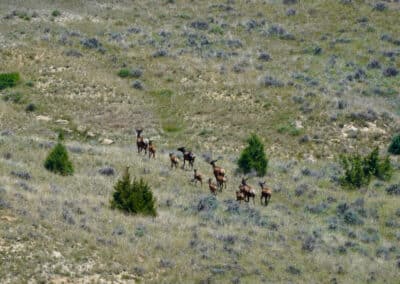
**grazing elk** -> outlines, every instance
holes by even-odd
[[[149,160],[152,156],[155,159],[156,148],[155,145],[154,145],[152,140],[149,140],[148,148],[149,154]]]
[[[241,185],[239,185],[239,190],[243,193],[245,197],[245,201],[248,202],[249,202],[250,198],[254,199],[253,200],[253,204],[255,204],[255,197],[256,193],[254,189],[250,186],[247,183],[247,179],[243,178],[242,177]]]
[[[222,189],[225,187],[226,188],[227,179],[226,176],[218,175],[216,177],[217,184],[220,191],[222,192]]]
[[[178,168],[179,160],[179,158],[175,155],[173,153],[169,153],[169,155],[171,163],[171,170],[173,167]]]
[[[217,179],[218,176],[220,176],[224,177],[225,175],[225,171],[222,167],[216,166],[216,164],[215,163],[219,160],[213,160],[209,163],[211,164],[213,168],[213,172],[216,179]]]
[[[215,195],[217,194],[217,189],[218,189],[217,185],[216,185],[212,183],[212,179],[210,177],[208,181],[210,192]]]
[[[196,186],[198,181],[199,183],[200,181],[200,183],[202,187],[203,181],[203,175],[196,170],[198,169],[194,169],[194,175],[193,180],[195,183]]]
[[[147,150],[149,142],[148,139],[144,138],[141,135],[141,134],[143,131],[143,129],[141,128],[137,129],[136,128],[137,137],[137,141],[136,139],[137,145],[138,154],[139,153],[141,153],[143,149],[145,152],[145,154],[147,154]]]
[[[190,168],[194,169],[193,168],[195,159],[196,156],[190,151],[186,150],[186,148],[185,147],[181,147],[177,149],[178,151],[182,152],[183,156],[183,162],[182,169],[186,168],[185,167],[185,162],[188,161]]]
[[[261,188],[261,195],[260,200],[262,205],[263,200],[264,198],[264,205],[267,206],[272,195],[272,189],[268,187],[265,186],[266,182],[265,181],[263,182],[259,182],[259,184]]]

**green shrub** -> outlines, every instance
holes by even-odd
[[[55,10],[52,12],[52,16],[55,17],[57,17],[61,15],[61,12],[57,10]]]
[[[141,179],[139,181],[135,179],[132,182],[129,173],[129,168],[127,167],[122,179],[119,180],[114,187],[114,190],[111,202],[111,208],[115,209],[116,208],[124,211],[129,213],[156,216],[155,201],[150,186],[146,182]]]
[[[340,181],[343,186],[347,186],[353,188],[355,187],[360,188],[361,186],[368,185],[370,179],[370,175],[366,175],[366,171],[365,171],[363,158],[359,154],[355,154],[351,156],[340,156],[340,162],[344,170],[344,176],[340,177]]]
[[[375,176],[382,180],[386,180],[386,181],[390,180],[393,174],[393,168],[390,161],[390,159],[387,155],[382,161],[381,159],[378,170]]]
[[[363,157],[359,154],[355,154],[350,156],[341,156],[340,159],[341,164],[344,170],[344,175],[340,179],[342,185],[352,187],[356,187],[358,188],[365,185],[368,185],[370,181],[372,176],[376,177],[383,180],[388,180],[392,177],[393,169],[389,157],[381,158],[379,156],[379,150],[376,146],[372,152],[365,157]]]
[[[64,176],[71,175],[74,173],[73,165],[69,159],[67,150],[61,141],[63,140],[62,134],[60,133],[59,137],[59,141],[53,149],[49,154],[45,161],[44,166],[46,169],[52,172],[57,173]]]
[[[118,76],[122,78],[126,78],[130,76],[130,71],[128,69],[124,68],[122,69],[120,69],[118,73]]]
[[[390,145],[388,149],[388,152],[395,155],[399,155],[400,153],[400,134],[398,134],[393,137]]]
[[[4,73],[0,74],[0,90],[10,87],[14,87],[20,80],[20,76],[18,72],[17,74],[16,72],[14,73]]]
[[[259,176],[263,176],[267,173],[268,160],[264,151],[264,146],[258,136],[253,133],[247,141],[248,145],[242,152],[238,161],[239,169],[245,173],[249,173],[251,170],[255,170]]]

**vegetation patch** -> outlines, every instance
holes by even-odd
[[[360,154],[356,154],[345,156],[344,155],[340,156],[340,162],[344,170],[344,175],[340,177],[340,181],[343,186],[347,186],[353,188],[359,188],[368,185],[370,181],[372,176],[374,176],[382,180],[388,180],[391,178],[393,170],[392,166],[388,157],[383,158],[379,157],[379,150],[380,149],[376,148],[368,155],[363,158]]]
[[[259,176],[263,176],[266,174],[268,165],[268,160],[265,153],[263,144],[258,136],[253,134],[247,139],[248,145],[242,152],[238,161],[239,169],[245,173],[249,173],[253,170],[255,170]]]
[[[128,213],[155,216],[157,215],[155,205],[155,198],[154,198],[150,187],[143,179],[137,180],[134,178],[132,182],[129,172],[129,167],[127,167],[123,176],[116,184],[114,187],[114,191],[112,197],[111,204],[111,208],[115,209],[119,209]]]
[[[0,90],[4,90],[3,89],[16,86],[17,84],[20,80],[20,74],[16,72],[14,73],[4,73],[0,74]]]
[[[69,158],[69,156],[66,148],[62,143],[62,139],[63,141],[62,134],[61,136],[60,134],[58,143],[56,145],[49,154],[46,159],[44,163],[44,167],[48,170],[55,173],[65,176],[69,175],[73,175],[74,171],[73,165]]]

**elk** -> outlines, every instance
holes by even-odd
[[[259,182],[259,184],[261,188],[261,194],[260,201],[262,205],[263,200],[264,198],[264,205],[267,206],[272,195],[272,189],[268,187],[265,186],[266,182],[264,180],[263,182]]]
[[[254,189],[250,186],[247,183],[247,179],[243,178],[242,179],[241,183],[239,186],[239,190],[243,193],[245,197],[245,201],[248,202],[249,202],[250,198],[254,199],[253,200],[253,204],[255,204],[255,197],[256,193]]]
[[[195,158],[196,156],[190,151],[186,150],[186,148],[185,147],[181,147],[177,149],[178,151],[182,152],[183,156],[183,162],[182,169],[186,168],[185,167],[185,162],[188,161],[189,165],[189,167],[193,169]]]
[[[209,187],[209,188],[212,194],[216,195],[217,193],[217,189],[218,189],[217,185],[216,185],[212,183],[212,179],[210,177],[208,181]]]
[[[169,153],[169,155],[171,163],[171,170],[173,167],[178,168],[179,160],[177,156],[172,153]]]
[[[136,128],[137,137],[136,141],[137,143],[137,147],[138,153],[141,153],[143,149],[145,152],[145,154],[147,154],[147,150],[149,142],[148,139],[143,138],[143,136],[141,136],[141,134],[143,131],[143,129],[141,128],[137,129]]]
[[[216,177],[217,184],[220,191],[222,192],[222,189],[225,187],[226,188],[227,179],[226,176],[218,175]]]
[[[149,140],[148,148],[149,154],[149,160],[152,156],[155,159],[156,148],[155,145],[154,145],[152,140]]]
[[[225,176],[225,171],[222,167],[216,166],[216,164],[215,163],[219,160],[213,160],[209,163],[211,164],[213,168],[213,172],[216,179],[218,179],[217,176],[223,176],[221,177]]]
[[[196,170],[198,169],[194,169],[194,175],[193,180],[195,183],[196,186],[198,181],[199,183],[200,181],[200,183],[202,187],[203,179],[203,175]]]
[[[240,204],[242,200],[245,200],[245,196],[244,193],[239,190],[237,191],[236,192],[236,200],[239,201]]]

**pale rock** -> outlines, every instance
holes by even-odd
[[[106,145],[110,145],[114,143],[114,141],[110,139],[106,138],[101,140],[101,144]]]
[[[40,115],[35,118],[40,121],[45,121],[47,122],[52,120],[51,117],[47,116]]]

